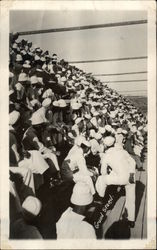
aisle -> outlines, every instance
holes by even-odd
[[[144,164],[143,162],[143,167],[145,171],[137,172],[136,183],[136,221],[135,226],[132,230],[131,228],[131,238],[140,238],[142,239],[147,237],[147,160],[145,160]]]

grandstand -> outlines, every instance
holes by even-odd
[[[27,36],[32,35],[55,32],[72,32],[77,30],[102,29],[112,27],[134,25],[146,25],[146,19],[129,22],[122,22],[97,25],[80,26],[58,29],[10,32],[9,87],[9,117],[10,157],[10,239],[17,239],[30,238],[58,239],[59,235],[56,226],[61,217],[71,204],[70,196],[74,193],[74,188],[78,182],[82,183],[87,176],[86,184],[90,184],[94,190],[92,194],[93,200],[86,213],[86,220],[94,229],[96,238],[107,239],[145,239],[147,235],[147,166],[146,162],[147,138],[147,126],[146,107],[137,106],[130,101],[129,93],[135,92],[130,89],[118,91],[112,84],[147,82],[147,78],[140,75],[146,76],[147,71],[143,70],[135,71],[90,73],[90,66],[88,73],[78,65],[108,62],[146,60],[148,56],[110,58],[86,60],[59,60],[57,51],[52,53],[27,40]],[[134,165],[134,171],[128,173],[134,176],[133,180],[128,179],[127,182],[111,183],[107,185],[106,193],[100,198],[96,183],[102,174],[102,167],[101,156],[107,152],[107,147],[111,147],[115,144],[127,154],[128,162],[132,162],[128,169]],[[133,220],[129,219],[129,209],[126,205],[127,201],[131,207],[135,199],[135,211]],[[135,188],[135,194],[128,198],[126,188],[130,185]],[[123,79],[124,75],[134,76],[139,75],[136,79]],[[110,176],[113,170],[111,166],[106,175]],[[76,164],[72,167],[70,163],[76,160]],[[106,137],[110,139],[109,145],[106,141]],[[81,191],[79,199],[85,194]],[[80,169],[85,165],[85,170]],[[119,78],[113,79],[114,75]],[[76,176],[80,172],[80,177]],[[32,197],[29,202],[28,197]],[[112,203],[109,202],[112,197]],[[23,231],[20,230],[23,225]],[[82,159],[81,164],[78,162]]]

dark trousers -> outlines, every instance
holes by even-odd
[[[73,179],[73,172],[70,168],[68,162],[69,161],[63,161],[61,168],[61,176],[63,180],[67,180],[72,181]]]

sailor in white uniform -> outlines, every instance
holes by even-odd
[[[96,187],[98,194],[102,197],[104,197],[105,192],[107,185],[125,185],[126,195],[126,201],[125,206],[127,210],[128,216],[128,221],[131,226],[134,226],[135,216],[135,182],[134,178],[135,174],[135,167],[136,163],[135,162],[132,158],[127,151],[125,151],[122,147],[117,144],[115,144],[115,138],[110,136],[109,136],[104,139],[104,145],[105,145],[107,149],[106,149],[105,153],[101,154],[101,174],[98,178],[96,183]],[[110,170],[110,173],[108,172],[108,166]]]
[[[71,198],[72,207],[68,207],[68,209],[64,212],[59,220],[56,225],[57,233],[57,239],[96,239],[96,236],[95,231],[92,225],[85,221],[85,217],[84,215],[87,207],[93,200],[93,192],[89,185],[83,181],[80,181],[75,184]]]

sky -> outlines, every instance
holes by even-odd
[[[140,25],[134,25],[117,27],[101,28],[97,29],[73,31],[52,33],[22,36],[21,39],[23,38],[30,41],[39,46],[44,50],[49,50],[50,53],[56,53],[59,59],[64,59],[68,61],[97,60],[102,59],[147,56],[147,24],[142,24]],[[10,11],[10,31],[23,31],[70,27],[77,26],[101,24],[116,22],[143,20],[147,19],[147,13],[143,11],[99,11],[93,10],[83,11],[71,11],[67,10],[61,11],[47,11],[33,10],[31,11],[17,10],[15,11]],[[147,59],[142,59],[138,60],[91,63],[73,64],[86,72],[96,74],[107,74],[128,72],[147,71]],[[110,87],[125,95],[133,95],[146,96],[147,92],[147,81],[139,82],[109,83],[109,81],[140,80],[147,79],[147,73],[142,73],[144,74],[112,76],[97,76],[96,78],[101,80],[107,82]]]

